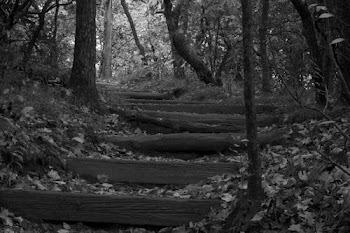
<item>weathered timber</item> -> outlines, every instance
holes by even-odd
[[[179,133],[175,134],[149,135],[123,137],[125,136],[108,136],[104,137],[105,141],[113,143],[121,147],[142,151],[172,152],[172,153],[179,152],[208,153],[214,153],[226,151],[231,148],[236,149],[238,145],[239,149],[246,149],[246,143],[241,141],[245,138],[245,134],[240,133],[222,134],[189,133]],[[260,145],[272,144],[280,142],[286,130],[275,130],[270,132],[258,134],[258,140]]]
[[[123,91],[125,92],[108,92],[108,94],[107,94],[110,99],[113,99],[115,96],[116,98],[118,97],[134,99],[140,99],[159,100],[165,100],[174,98],[172,93],[160,93],[142,92],[129,92]]]
[[[98,175],[107,175],[110,183],[117,183],[121,182],[132,183],[161,184],[185,184],[194,183],[205,180],[209,177],[226,173],[236,173],[242,165],[238,163],[207,163],[173,162],[138,161],[130,160],[114,160],[92,159],[70,158],[66,159],[68,168],[72,170],[81,176],[91,181],[96,181]]]
[[[186,224],[192,221],[199,221],[209,213],[211,208],[219,207],[221,201],[217,200],[193,200],[162,198],[153,198],[130,196],[100,195],[91,194],[37,191],[13,190],[6,189],[0,191],[0,200],[1,206],[6,207],[16,214],[31,219],[37,219],[61,221],[89,222],[108,223],[112,223],[136,225],[173,226]]]
[[[137,125],[142,129],[150,133],[156,133],[157,128],[147,126],[147,124],[172,129],[169,131],[164,131],[164,133],[176,133],[180,132],[201,133],[217,133],[240,132],[244,132],[245,128],[245,117],[241,115],[206,114],[196,114],[172,112],[146,111],[137,111],[117,109],[113,111],[123,116],[127,120],[133,122],[138,122],[145,123],[142,125]],[[283,122],[283,116],[276,116],[260,116],[258,120],[258,126],[269,126]]]
[[[165,103],[150,103],[140,104],[134,103],[119,105],[122,107],[131,109],[136,108],[147,110],[173,112],[184,112],[202,114],[212,114],[210,113],[219,114],[245,114],[245,109],[243,104],[221,104],[199,103],[172,103],[168,101]],[[256,105],[258,114],[266,113],[270,113],[276,111],[277,107],[270,105]],[[165,101],[160,101],[163,102]]]
[[[179,104],[191,104],[195,105],[200,104],[210,104],[214,105],[219,104],[221,103],[209,102],[189,101],[173,100],[153,100],[135,99],[125,99],[124,101],[128,103],[137,105],[140,104],[164,104],[168,105]],[[241,98],[239,101],[242,102]]]

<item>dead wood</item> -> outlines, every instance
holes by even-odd
[[[173,226],[187,224],[192,221],[194,222],[199,221],[204,217],[209,214],[211,208],[216,208],[220,206],[220,200],[203,200],[183,199],[157,198],[134,196],[126,196],[106,195],[75,193],[43,191],[16,190],[4,189],[0,191],[0,200],[1,206],[5,207],[16,214],[30,219],[62,221],[85,222],[112,223],[138,225]]]
[[[242,165],[238,163],[203,163],[181,162],[167,162],[124,160],[89,159],[75,158],[66,158],[68,168],[79,174],[82,177],[86,178],[91,181],[96,182],[98,175],[107,175],[109,183],[118,183],[122,182],[131,183],[156,184],[183,184],[196,183],[200,181],[205,181],[209,177],[226,173],[236,173]]]

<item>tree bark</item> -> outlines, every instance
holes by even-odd
[[[96,87],[96,70],[95,66],[96,60],[96,26],[95,22],[96,12],[96,0],[91,0],[87,1],[81,0],[77,0],[76,3],[77,10],[76,11],[76,27],[75,38],[74,59],[71,77],[69,81],[69,85],[74,91],[74,93],[81,102],[85,103],[93,108],[99,108],[98,99],[98,95]]]
[[[337,24],[337,28],[340,25],[342,36],[345,40],[345,42],[339,43],[338,48],[336,51],[336,54],[340,54],[336,57],[343,74],[346,80],[347,85],[343,86],[342,84],[342,88],[343,96],[346,100],[348,104],[350,104],[350,100],[347,96],[346,94],[350,89],[350,55],[349,57],[350,51],[350,26],[349,28],[350,22],[350,3],[349,1],[345,1],[337,0],[336,3],[336,14],[337,18],[341,18],[340,19]]]
[[[50,54],[50,64],[52,68],[57,70],[59,68],[58,61],[58,52],[57,37],[57,33],[59,25],[58,20],[59,11],[60,7],[59,2],[61,0],[55,0],[55,6],[56,4],[54,19],[53,29],[51,41]]]
[[[148,111],[144,110],[140,112],[124,110],[122,111],[115,111],[129,122],[136,122],[137,126],[142,129],[145,130],[149,133],[157,133],[163,129],[162,133],[177,133],[181,132],[200,133],[226,133],[231,132],[236,133],[245,131],[244,124],[244,117],[240,115],[236,116],[220,114],[199,114],[168,112]],[[278,115],[274,116],[263,116],[259,117],[257,124],[259,127],[270,126],[274,124],[279,124],[283,123],[283,115]]]
[[[241,139],[245,139],[245,135],[240,133],[213,134],[211,133],[207,134],[203,133],[180,133],[176,134],[165,134],[151,135],[131,136],[127,137],[123,136],[107,136],[102,139],[106,142],[109,142],[125,148],[132,149],[144,152],[154,151],[175,153],[179,152],[202,153],[212,153],[223,152],[231,149],[246,150],[249,146]],[[284,130],[277,130],[266,133],[259,134],[258,143],[262,145],[280,143],[283,138],[283,135],[287,132]]]
[[[265,92],[271,92],[271,76],[269,66],[267,50],[267,28],[268,20],[269,4],[269,0],[261,0],[261,22],[259,30],[259,34],[260,54],[262,70],[262,91]]]
[[[173,6],[170,0],[164,0],[164,15],[166,19],[167,26],[170,40],[171,44],[171,49],[173,61],[172,60],[174,73],[175,78],[179,79],[183,79],[185,78],[185,74],[183,66],[184,62],[184,61],[180,55],[175,47],[173,40],[174,35],[176,30],[177,30],[181,13],[181,8],[183,0],[182,0],[173,8]]]
[[[125,0],[121,0],[121,4],[123,8],[125,15],[126,15],[131,28],[133,37],[141,55],[143,56],[143,60],[146,64],[147,62],[146,56],[145,54],[145,50],[141,43],[140,42],[137,33],[136,28],[131,15],[129,11],[128,6]]]
[[[252,4],[252,0],[241,0],[242,8],[242,16],[243,38],[243,54],[244,76],[244,91],[246,111],[246,133],[248,141],[247,151],[249,159],[248,176],[248,198],[255,201],[263,198],[263,194],[261,172],[261,163],[258,151],[257,125],[256,116],[256,109],[254,97],[255,93],[254,83],[253,52],[253,35],[252,28],[253,30]]]
[[[104,29],[104,39],[102,56],[101,65],[99,76],[100,79],[112,81],[112,29],[113,23],[112,0],[106,0],[105,4],[105,8]]]
[[[322,56],[318,42],[317,36],[316,35],[315,24],[306,2],[301,0],[290,0],[294,6],[296,10],[300,16],[302,21],[305,39],[306,39],[313,62],[317,65],[320,70],[323,71]],[[326,95],[326,91],[324,81],[321,77],[317,75],[313,75],[313,82],[315,86],[316,96],[316,100],[318,104],[323,105],[326,103],[327,99]]]
[[[188,45],[188,41],[186,41],[186,37],[185,36],[180,29],[179,31],[176,31],[173,38],[173,42],[176,49],[179,53],[192,67],[195,71],[197,75],[200,80],[207,84],[212,84],[220,86],[222,85],[221,80],[215,80],[212,73],[205,64]]]

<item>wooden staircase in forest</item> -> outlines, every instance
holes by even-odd
[[[119,136],[106,136],[103,140],[131,150],[146,152],[151,155],[155,153],[173,157],[191,159],[188,155],[199,156],[203,154],[211,154],[237,148],[244,149],[244,144],[241,140],[245,138],[244,129],[244,110],[243,105],[239,103],[227,105],[209,103],[181,102],[174,100],[169,100],[169,93],[161,94],[134,92],[119,92],[115,94],[115,87],[104,87],[104,92],[114,95],[118,94],[128,98],[123,105],[115,106],[111,111],[119,114],[142,129],[155,133],[164,133],[150,135],[125,137]],[[18,215],[32,219],[43,219],[47,220],[108,223],[136,225],[171,226],[181,225],[199,221],[208,215],[212,209],[219,208],[222,202],[218,199],[206,199],[200,200],[137,196],[103,195],[78,193],[14,190],[0,190],[0,203]],[[136,161],[116,159],[111,160],[78,158],[66,158],[67,168],[89,181],[94,182],[98,181],[97,177],[101,175],[108,177],[108,182],[145,185],[149,184],[158,185],[184,185],[204,181],[209,177],[226,173],[233,173],[239,170],[241,164],[232,162],[228,163],[210,162],[171,162],[149,161]],[[279,131],[259,134],[259,140],[261,144],[269,144],[279,141],[284,131]],[[272,119],[262,114],[258,121],[261,126],[281,123],[279,115]],[[258,113],[273,112],[275,108],[265,105],[258,105]]]

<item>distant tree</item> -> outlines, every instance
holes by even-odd
[[[99,73],[99,78],[101,79],[108,80],[112,80],[112,29],[113,23],[112,0],[106,0],[105,3],[105,8],[104,29],[104,35],[103,50],[102,54],[101,65]]]
[[[143,58],[143,61],[146,62],[147,62],[146,59],[145,49],[144,48],[140,42],[136,29],[134,22],[131,15],[129,11],[128,5],[125,0],[121,0],[121,4],[123,8],[124,12],[127,17],[128,21],[129,22],[133,37],[137,47],[138,47],[139,51]]]
[[[95,66],[96,58],[96,25],[95,21],[96,13],[96,0],[76,0],[76,21],[75,42],[73,66],[71,76],[69,81],[69,85],[73,90],[75,95],[79,100],[94,108],[99,108],[98,99],[98,95],[95,82],[96,78],[96,70]]]
[[[262,71],[262,91],[267,92],[271,92],[271,76],[268,59],[267,46],[267,26],[268,22],[269,2],[271,0],[261,0],[261,19],[259,29],[259,36],[260,52],[260,56]]]
[[[57,36],[59,27],[58,16],[59,16],[60,4],[59,5],[60,0],[55,0],[56,4],[55,12],[52,27],[52,34],[50,46],[50,64],[53,69],[57,69],[59,67],[58,60],[58,49]]]

